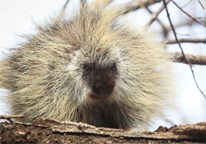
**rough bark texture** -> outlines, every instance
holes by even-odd
[[[101,128],[92,126],[87,124],[71,122],[67,121],[62,122],[50,119],[38,118],[30,123],[26,123],[16,122],[12,123],[4,122],[0,123],[0,143],[158,143],[206,143],[206,122],[195,124],[190,124],[175,126],[168,128],[160,126],[157,130],[153,132],[133,133],[120,129]]]

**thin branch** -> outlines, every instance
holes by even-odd
[[[187,6],[192,0],[190,0],[188,3],[181,7],[183,8]]]
[[[121,6],[125,9],[125,14],[130,13],[128,12],[134,11],[140,8],[145,7],[146,7],[155,3],[160,2],[163,0],[132,0],[132,1],[127,3]]]
[[[63,10],[65,10],[70,0],[67,0],[62,9]]]
[[[161,13],[164,8],[164,3],[159,9],[159,10],[152,14],[151,19],[147,22],[146,26],[150,26],[157,18],[160,13]],[[172,0],[166,0],[166,4],[167,4]]]
[[[168,11],[167,5],[165,1],[166,0],[163,0],[165,7],[168,19],[170,23],[170,25],[174,34],[175,38],[175,39],[177,42],[181,50],[181,52],[183,56],[183,57],[187,63],[188,64],[189,64],[191,72],[192,72],[193,78],[197,87],[204,97],[206,100],[206,96],[205,95],[198,85],[197,81],[196,80],[192,66],[192,65],[187,59],[185,55],[182,47],[181,44],[180,44],[178,39],[173,25],[171,21],[169,12]]]
[[[198,0],[199,3],[203,9],[205,9],[201,2],[199,1],[201,0]]]
[[[206,43],[206,39],[179,39],[179,42],[182,43]],[[178,44],[176,40],[170,40],[166,43],[169,44]]]
[[[197,19],[206,19],[206,17],[196,17],[198,18],[194,18]]]
[[[194,64],[197,65],[206,65],[206,56],[198,55],[187,54],[185,55],[190,63],[194,65]],[[173,54],[175,59],[174,62],[179,62],[184,63],[188,64],[187,63],[184,58],[182,54],[179,52],[177,52]]]
[[[168,35],[168,30],[162,22],[157,18],[157,22],[160,24],[163,29],[163,34],[166,39]],[[146,6],[147,11],[151,14],[153,14],[153,12],[147,7]]]
[[[203,23],[199,21],[190,15],[185,11],[176,3],[175,4],[174,0],[171,1],[184,13],[189,17],[195,21],[195,22],[199,23],[204,26],[206,27],[206,25]]]
[[[182,23],[178,23],[174,24],[174,25],[176,29],[183,26],[192,26],[194,23],[195,22],[191,19],[184,19],[180,22]]]
[[[176,32],[177,35],[184,36],[190,36],[190,34],[181,34]]]
[[[60,14],[59,12],[58,20],[61,21],[61,19],[63,16],[67,6],[70,0],[67,0],[62,8]]]
[[[62,9],[60,13],[60,18],[62,16],[65,11],[66,8],[70,0],[67,0]]]

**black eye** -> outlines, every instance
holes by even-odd
[[[83,67],[84,70],[88,71],[92,71],[93,69],[92,65],[88,64],[84,64]]]
[[[86,70],[90,69],[89,68],[87,65],[83,65],[83,69]]]
[[[116,63],[114,63],[111,68],[112,72],[116,72],[117,70]]]

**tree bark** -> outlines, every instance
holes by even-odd
[[[195,143],[193,142],[199,143],[206,142],[206,122],[195,124],[190,124],[175,126],[168,128],[160,126],[156,131],[152,132],[147,131],[140,133],[134,133],[121,129],[116,129],[97,127],[83,123],[79,123],[67,121],[62,121],[62,122],[50,119],[41,118],[37,118],[31,123],[26,123],[16,122],[12,123],[4,122],[0,123],[0,143],[184,143]]]

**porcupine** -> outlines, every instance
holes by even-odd
[[[43,25],[38,25],[36,34],[24,36],[27,41],[20,44],[17,49],[13,49],[11,53],[5,60],[1,62],[0,73],[0,86],[10,90],[11,94],[9,95],[8,100],[12,107],[12,114],[24,114],[25,118],[20,120],[24,122],[28,122],[38,117],[47,117],[62,121],[68,120],[78,122],[82,122],[94,125],[100,127],[121,128],[126,129],[137,128],[139,131],[148,130],[153,123],[155,119],[163,117],[169,108],[172,107],[172,101],[174,97],[173,72],[171,65],[172,57],[164,48],[164,43],[157,41],[153,34],[147,32],[145,28],[139,28],[130,23],[123,20],[122,15],[123,11],[117,8],[109,8],[104,6],[92,7],[85,5],[82,9],[82,13],[76,13],[72,18],[67,14],[59,15]]]

